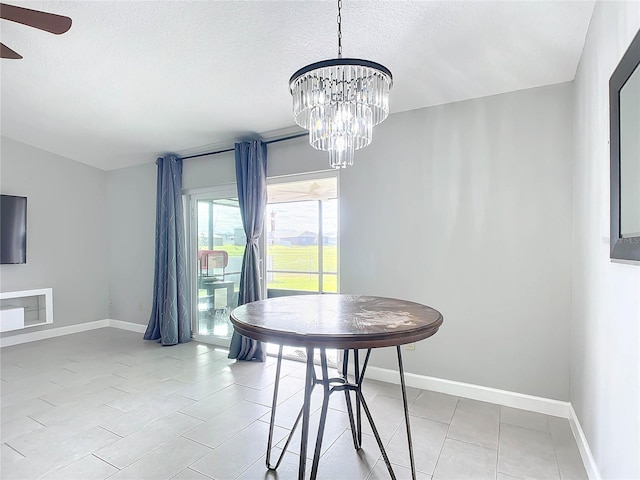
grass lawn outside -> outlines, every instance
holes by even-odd
[[[318,245],[294,245],[290,246],[272,245],[268,247],[267,283],[267,288],[306,291],[318,291],[318,274],[301,273],[303,272],[318,272]],[[337,292],[337,245],[326,245],[323,249],[323,292]],[[215,250],[226,250],[232,263],[231,257],[237,257],[241,259],[244,253],[244,246],[228,245],[215,246]],[[284,270],[288,273],[271,272],[274,270]],[[237,258],[233,264],[238,264]]]

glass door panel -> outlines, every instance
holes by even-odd
[[[214,343],[227,346],[234,330],[229,320],[229,313],[237,304],[241,266],[246,242],[237,198],[218,198],[214,195],[200,196],[195,200],[197,247],[195,263],[196,289],[196,310],[194,331],[201,341],[208,337]]]
[[[325,177],[316,176],[312,178],[273,182],[268,185],[268,200],[265,222],[266,266],[265,270],[268,298],[284,296],[338,292],[338,204],[337,177],[332,175]],[[306,355],[305,349],[285,346],[283,352],[286,358],[304,360]],[[331,349],[327,351],[329,364],[335,365],[338,357],[336,350]],[[277,354],[278,346],[269,344],[266,349],[269,354]]]
[[[267,288],[270,293],[277,291],[277,295],[286,294],[290,295],[299,292],[319,292],[318,247],[318,201],[291,201],[267,204]]]

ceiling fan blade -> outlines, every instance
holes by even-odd
[[[66,32],[70,29],[72,22],[71,18],[55,14],[0,3],[0,18],[29,26],[55,34],[61,34]]]
[[[8,47],[1,43],[0,44],[0,58],[13,59],[22,59],[23,57],[19,54]]]

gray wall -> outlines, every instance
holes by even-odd
[[[183,164],[183,189],[186,190],[202,188],[235,183],[235,164],[233,151],[221,154],[185,160]]]
[[[609,260],[609,117],[608,81],[611,75],[640,26],[640,2],[597,2],[575,81],[575,99],[576,153],[573,168],[574,183],[573,232],[573,308],[571,366],[571,401],[577,414],[603,478],[607,479],[640,478],[640,313],[640,265],[613,263]]]
[[[406,368],[409,372],[563,400],[569,397],[569,353],[571,225],[572,84],[562,84],[418,110],[392,116],[375,130],[372,145],[357,153],[354,167],[343,172],[340,180],[341,254],[341,291],[398,297],[431,305],[443,313],[445,321],[437,335],[416,345],[416,350],[404,354]],[[371,364],[391,368],[396,365],[394,349],[374,353]]]
[[[268,152],[267,171],[268,177],[278,177],[296,174],[320,171],[328,169],[328,154],[313,149],[309,146],[307,136],[295,139],[270,144],[266,147]],[[185,160],[183,166],[183,190],[189,190],[231,184],[235,184],[235,157],[233,151],[217,155]]]
[[[27,229],[27,263],[23,265],[0,265],[0,290],[4,292],[53,287],[54,324],[6,333],[2,337],[38,330],[78,324],[107,318],[108,284],[108,249],[105,172],[7,138],[1,138],[0,188],[3,194],[28,196]]]
[[[106,173],[107,182],[110,262],[108,272],[109,289],[110,293],[109,304],[109,316],[114,319],[147,325],[149,320],[153,295],[153,287],[155,240],[156,165],[151,163],[138,166],[110,171]]]
[[[373,145],[356,153],[355,166],[340,173],[341,212],[341,291],[386,295],[427,303],[441,309],[446,319],[441,332],[406,354],[406,371],[548,397],[567,400],[569,380],[570,254],[571,231],[572,85],[564,84],[393,115],[375,130]],[[152,290],[155,169],[154,165],[108,172],[111,259],[111,316],[116,319],[147,323]],[[327,154],[310,149],[305,138],[269,145],[269,176],[328,169]],[[234,183],[233,153],[184,161],[184,189]],[[372,358],[374,365],[395,369],[395,360],[382,350]]]

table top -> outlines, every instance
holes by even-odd
[[[418,303],[390,298],[340,294],[320,294],[277,297],[242,305],[231,312],[231,321],[238,333],[256,340],[292,346],[336,348],[342,349],[387,347],[416,342],[436,333],[443,321],[441,313],[430,307]]]

